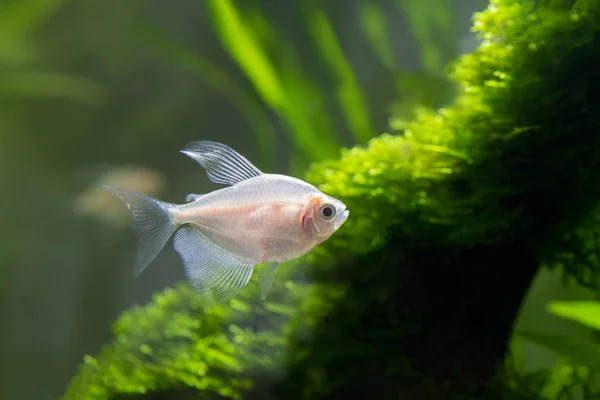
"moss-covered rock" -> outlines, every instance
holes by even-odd
[[[486,11],[476,15],[474,29],[484,41],[476,51],[460,58],[449,73],[460,86],[460,93],[452,106],[441,110],[418,109],[411,121],[392,120],[395,135],[385,135],[371,141],[368,147],[343,151],[341,159],[316,164],[307,177],[327,192],[344,199],[350,206],[352,217],[345,228],[323,250],[354,248],[360,252],[385,244],[384,238],[390,226],[400,229],[407,236],[421,240],[427,245],[458,246],[497,242],[508,233],[515,236],[530,229],[532,234],[529,244],[542,248],[553,240],[570,242],[569,249],[573,251],[573,231],[585,224],[589,231],[598,225],[594,218],[600,186],[597,162],[600,135],[596,135],[598,122],[600,68],[596,68],[598,57],[598,2],[578,0],[572,9],[550,5],[534,7],[534,2],[493,1]],[[596,288],[600,282],[589,275],[579,283]],[[575,271],[572,265],[564,265],[569,273],[579,279],[582,271]],[[543,252],[545,261],[550,261],[555,255],[549,250]],[[599,271],[594,262],[579,268]],[[551,248],[556,250],[557,243],[553,242]]]
[[[575,2],[495,0],[475,20],[475,29],[484,41],[476,51],[461,58],[450,72],[461,90],[452,105],[440,111],[421,109],[411,121],[392,121],[393,132],[372,140],[367,147],[343,151],[340,159],[319,163],[310,170],[307,179],[347,204],[352,214],[342,229],[305,259],[314,264],[317,284],[305,284],[290,270],[285,289],[280,288],[263,304],[252,285],[230,304],[205,312],[195,294],[185,286],[159,294],[150,305],[124,313],[115,327],[115,338],[96,359],[89,357],[67,392],[67,398],[109,398],[128,393],[154,393],[155,398],[241,398],[324,398],[465,399],[488,390],[489,398],[502,398],[498,391],[489,394],[490,380],[503,360],[515,315],[531,280],[541,265],[559,265],[567,275],[590,287],[598,287],[600,267],[597,248],[600,184],[600,3],[581,0]]]

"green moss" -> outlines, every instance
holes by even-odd
[[[394,227],[424,246],[459,246],[495,242],[523,234],[531,235],[531,245],[536,246],[542,261],[563,266],[566,272],[586,286],[597,288],[599,267],[594,231],[598,229],[596,206],[600,187],[598,160],[600,92],[599,52],[597,39],[599,28],[598,3],[579,1],[572,8],[541,6],[534,13],[531,2],[497,0],[484,12],[476,14],[474,28],[483,42],[476,51],[460,58],[450,73],[461,89],[452,107],[439,110],[419,109],[411,121],[392,120],[393,135],[384,135],[371,141],[367,147],[343,151],[341,158],[314,165],[307,178],[331,195],[344,199],[352,212],[347,224],[326,246],[316,252],[316,262],[327,251],[350,248],[362,253],[384,245],[387,228]]]
[[[290,398],[338,398],[368,384],[360,380],[371,371],[379,372],[378,390],[402,391],[423,398],[451,398],[480,388],[480,378],[466,377],[455,386],[446,389],[409,346],[430,334],[420,321],[431,317],[431,311],[420,305],[409,308],[412,298],[397,294],[407,287],[400,271],[425,267],[418,263],[433,253],[438,274],[458,272],[465,266],[463,259],[454,256],[472,248],[483,263],[516,248],[534,258],[534,269],[543,264],[562,267],[567,275],[592,288],[599,285],[600,261],[597,250],[600,161],[600,11],[597,1],[577,1],[571,8],[552,2],[493,1],[486,11],[477,15],[474,26],[484,43],[474,52],[461,58],[450,71],[460,90],[454,104],[443,110],[418,109],[413,120],[392,120],[393,132],[371,140],[366,147],[342,151],[341,158],[313,165],[306,178],[350,206],[350,218],[340,231],[306,258],[315,265],[323,284],[303,285],[290,271],[285,289],[276,290],[267,303],[261,303],[253,285],[228,305],[205,312],[195,294],[185,285],[156,296],[152,304],[125,312],[115,326],[115,337],[96,358],[87,357],[65,398],[106,398],[129,393],[168,392],[168,398],[177,398],[185,390],[195,389],[206,398],[248,398],[259,388],[283,380],[275,392]],[[417,349],[443,362],[444,353],[428,354],[433,349]],[[285,359],[289,377],[276,375]],[[519,269],[506,265],[507,274],[519,274]],[[429,321],[429,329],[449,328]],[[374,398],[383,398],[384,392],[372,392]],[[437,335],[463,334],[449,331]]]
[[[282,373],[276,368],[283,363],[286,354],[285,339],[292,333],[297,336],[309,332],[320,318],[330,310],[326,305],[341,295],[341,290],[329,287],[325,298],[313,295],[320,285],[306,285],[290,281],[290,270],[280,270],[277,277],[286,284],[274,286],[268,300],[259,302],[259,287],[253,284],[225,306],[205,309],[201,297],[186,283],[155,295],[152,302],[143,307],[136,307],[122,314],[114,327],[114,338],[96,357],[86,356],[77,375],[70,384],[64,399],[108,399],[116,396],[168,392],[168,399],[188,399],[190,389],[202,392],[205,398],[239,398],[252,387],[253,378],[268,371],[269,375],[278,376]],[[309,300],[298,304],[300,298]]]
[[[247,373],[275,363],[283,349],[283,338],[275,328],[289,318],[290,311],[283,306],[273,310],[267,306],[257,311],[251,325],[247,320],[249,306],[243,301],[233,300],[227,308],[212,308],[206,313],[198,295],[186,284],[155,295],[152,303],[144,307],[135,308],[123,314],[114,327],[115,339],[105,347],[97,358],[86,356],[79,374],[72,382],[66,396],[70,399],[101,399],[110,398],[116,394],[138,394],[168,390],[175,391],[193,388],[209,394],[232,398],[240,398],[242,392],[252,385]],[[261,324],[269,326],[269,330],[260,329]]]

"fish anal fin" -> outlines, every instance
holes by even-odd
[[[196,141],[188,144],[180,151],[194,159],[206,169],[209,179],[216,183],[233,185],[239,182],[262,175],[262,172],[244,157],[228,146],[216,142],[208,141]]]
[[[174,234],[174,246],[184,262],[186,274],[191,283],[205,298],[205,305],[214,306],[228,301],[237,295],[240,290],[245,287],[253,272],[255,264],[218,247],[205,236],[199,228],[189,225],[185,225]]]

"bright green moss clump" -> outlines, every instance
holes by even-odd
[[[242,398],[253,386],[253,379],[259,374],[281,375],[280,365],[285,361],[285,338],[292,332],[296,335],[306,334],[329,309],[322,301],[331,302],[342,293],[330,287],[326,297],[317,297],[314,293],[320,286],[291,282],[288,277],[292,271],[282,269],[276,277],[285,282],[285,287],[274,287],[267,301],[259,303],[259,288],[252,284],[226,306],[204,309],[201,298],[187,283],[156,294],[150,304],[132,309],[123,314],[114,326],[115,338],[95,357],[86,356],[78,374],[70,384],[64,399],[108,399],[120,395],[142,395],[148,393],[165,393],[167,399],[187,399],[190,394],[198,391],[208,398]],[[299,318],[302,324],[292,320],[292,314]],[[310,299],[298,305],[299,298]]]
[[[115,339],[105,347],[97,358],[86,357],[80,373],[72,382],[66,397],[70,399],[107,399],[119,393],[141,394],[150,392],[199,390],[204,393],[232,398],[240,398],[242,392],[251,387],[251,380],[247,375],[253,370],[274,365],[284,348],[283,337],[275,328],[290,318],[287,308],[255,310],[265,318],[260,323],[248,324],[247,317],[249,306],[238,300],[232,301],[227,308],[214,308],[206,313],[198,296],[187,284],[173,289],[168,289],[154,297],[154,301],[146,307],[133,309],[124,314],[114,326]],[[269,331],[259,328],[263,324],[269,326]]]
[[[158,295],[150,305],[124,313],[115,326],[115,338],[96,359],[88,358],[69,388],[66,398],[109,398],[119,394],[157,392],[172,400],[197,391],[200,397],[266,398],[258,392],[279,383],[274,392],[281,398],[351,398],[367,390],[370,398],[404,398],[451,399],[469,396],[484,387],[494,366],[501,360],[514,314],[530,278],[541,264],[560,265],[568,275],[593,288],[599,285],[600,261],[598,254],[600,175],[600,9],[597,1],[562,2],[494,0],[486,11],[477,15],[474,26],[484,43],[473,53],[462,57],[451,72],[460,89],[454,104],[443,110],[418,110],[412,121],[392,121],[393,132],[372,140],[367,147],[343,151],[341,158],[314,165],[307,179],[347,204],[351,215],[342,229],[309,256],[326,284],[303,285],[292,275],[284,290],[277,291],[263,304],[253,286],[229,304],[204,313],[196,295],[185,286]],[[507,284],[514,280],[519,284],[486,298],[493,285]],[[433,291],[444,298],[437,303]],[[445,385],[452,373],[451,386]]]

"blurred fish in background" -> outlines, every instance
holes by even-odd
[[[142,194],[153,197],[158,197],[165,192],[165,176],[158,171],[148,168],[137,166],[125,166],[113,167],[103,174],[84,191],[75,198],[73,208],[75,213],[84,216],[89,216],[94,217],[109,224],[123,226],[128,224],[129,220],[129,215],[126,209],[123,208],[121,202],[105,190],[104,186],[125,187]]]

